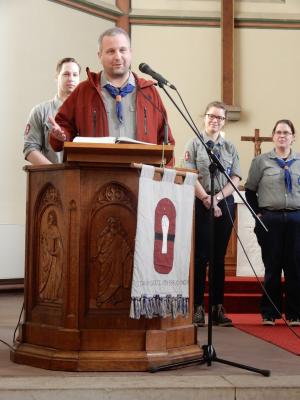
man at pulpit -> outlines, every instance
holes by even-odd
[[[164,143],[167,138],[168,143],[174,144],[174,140],[168,124],[166,111],[153,81],[140,78],[130,70],[132,55],[129,35],[123,29],[117,27],[106,30],[99,38],[98,56],[104,69],[99,73],[93,73],[87,68],[88,79],[80,84],[63,105],[56,116],[50,136],[50,143],[55,151],[62,151],[64,141],[71,141],[77,136],[87,136],[92,137],[111,136],[116,137],[125,136],[142,141],[157,144]]]

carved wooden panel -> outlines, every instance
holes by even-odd
[[[62,224],[61,200],[58,192],[53,185],[50,184],[41,190],[40,201],[37,205],[36,224],[37,222],[36,237],[36,263],[37,269],[36,273],[37,279],[37,283],[36,287],[38,292],[37,298],[39,304],[47,303],[58,304],[62,304],[63,290],[64,249],[61,230]]]
[[[133,265],[134,245],[136,221],[136,200],[129,189],[117,182],[111,182],[102,186],[96,194],[94,198],[90,215],[88,231],[89,231],[89,250],[88,254],[89,276],[88,290],[89,302],[89,308],[94,309],[129,309],[130,303],[130,295]]]

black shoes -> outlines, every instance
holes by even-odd
[[[216,325],[226,327],[232,327],[233,325],[232,320],[225,315],[225,310],[222,304],[217,304],[219,305],[214,305],[212,308],[212,319],[213,325]]]
[[[229,327],[233,326],[232,320],[225,315],[225,311],[223,305],[219,304],[212,307],[212,321],[213,325],[216,325],[225,327]],[[196,305],[194,314],[193,319],[193,323],[198,326],[201,327],[201,326],[205,326],[205,311],[203,306],[201,305]]]
[[[195,305],[195,310],[193,318],[193,323],[198,326],[205,326],[205,311],[203,306],[201,305]]]
[[[263,316],[262,324],[266,326],[274,326],[275,324],[275,317]],[[291,327],[295,327],[300,326],[300,318],[296,318],[298,317],[294,318],[290,318],[286,320],[287,324]]]
[[[267,316],[263,316],[262,325],[267,326],[274,326],[275,324],[275,318]]]
[[[298,318],[292,318],[288,320],[287,321],[288,325],[292,327],[299,326],[300,326],[300,319]]]

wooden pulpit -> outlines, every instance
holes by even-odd
[[[175,318],[131,319],[129,315],[135,234],[136,230],[139,170],[131,166],[132,162],[146,162],[153,165],[160,165],[163,146],[152,145],[120,144],[109,145],[67,143],[65,147],[65,163],[45,166],[26,166],[27,180],[26,256],[25,285],[25,316],[21,326],[19,342],[11,353],[11,358],[14,362],[52,370],[81,371],[145,371],[154,366],[198,358],[203,354],[197,343],[196,330],[192,323],[193,292],[192,287],[192,268],[190,279],[190,315],[186,320],[182,317]],[[173,146],[164,146],[164,155],[167,162],[173,155]]]

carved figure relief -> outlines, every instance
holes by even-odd
[[[40,251],[39,258],[39,296],[41,300],[53,302],[61,301],[62,297],[62,284],[63,262],[63,246],[61,234],[57,222],[57,213],[52,207],[50,210],[45,212],[41,221],[41,227],[39,241],[39,247]]]
[[[116,304],[124,301],[123,294],[123,289],[130,287],[131,281],[133,258],[133,253],[128,243],[128,239],[119,219],[111,216],[107,220],[107,224],[103,231],[98,234],[97,243],[96,247],[97,251],[95,258],[97,265],[98,275],[96,304],[99,306],[103,303],[111,303]]]

